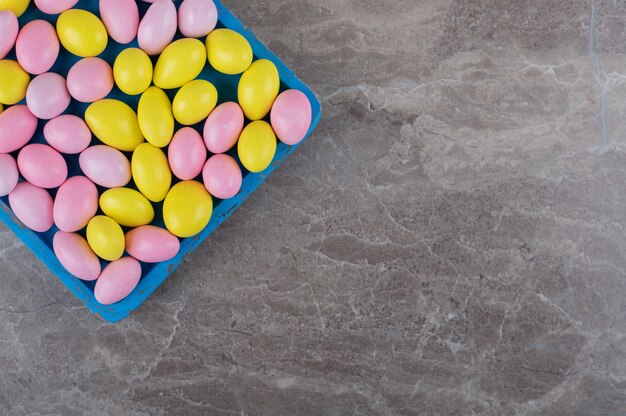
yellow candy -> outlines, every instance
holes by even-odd
[[[94,217],[88,222],[86,234],[89,245],[96,255],[107,261],[115,261],[122,257],[125,247],[125,236],[119,224],[109,217],[100,215]]]
[[[277,145],[275,133],[270,125],[264,121],[254,121],[247,126],[242,132],[238,142],[238,154],[241,162],[246,169],[251,172],[260,172],[266,169],[271,163],[275,155]]]
[[[216,106],[218,98],[218,93],[214,85],[208,81],[202,80],[194,80],[184,85],[177,93],[173,101],[173,112],[174,116],[179,123],[185,125],[193,125],[198,123],[207,118]]]
[[[212,67],[222,73],[233,75],[242,73],[251,65],[253,58],[253,54],[252,49],[248,41],[240,34],[229,29],[218,29],[211,32],[206,39],[206,44],[208,60]]]
[[[172,107],[168,97],[160,88],[152,86],[145,91],[141,97],[138,106],[138,120],[141,131],[148,142],[158,147],[166,147],[170,142],[174,133],[174,118],[172,112]]]
[[[89,127],[96,137],[104,143],[121,151],[134,151],[136,147],[144,141],[135,112],[126,104],[120,101],[111,99],[104,99],[92,103],[87,109],[85,113],[85,119]]]
[[[12,105],[17,103],[25,98],[27,88],[30,82],[30,75],[25,71],[21,67],[16,61],[10,60],[0,60],[0,103],[8,105]]]
[[[162,150],[148,143],[145,143],[138,146],[133,154],[131,163],[132,173],[135,183],[140,192],[148,199],[154,202],[160,202],[166,197],[171,185],[172,176],[167,157]]]
[[[167,46],[160,56],[155,66],[154,75],[154,84],[160,88],[165,89],[170,89],[179,88],[196,78],[203,69],[206,62],[206,50],[202,42],[196,39],[185,38],[176,41]]]
[[[210,195],[202,184],[196,181],[183,181],[175,185],[169,192],[165,199],[163,207],[163,219],[168,230],[173,234],[179,237],[184,238],[191,237],[199,233],[206,227],[210,220],[212,213],[213,206],[212,199]]]
[[[149,57],[143,50],[136,48],[129,48],[122,51],[117,57],[114,63],[113,71],[116,84],[121,91],[129,95],[137,95],[142,93],[151,85],[153,74],[153,68],[152,63]]]
[[[17,17],[21,16],[29,6],[30,0],[0,0],[0,10],[9,10],[13,12]]]
[[[106,215],[112,218],[121,225],[133,228],[149,224],[154,218],[154,209],[148,200],[140,193],[134,189],[126,188],[114,188],[106,191],[101,195],[99,203],[102,210]]]
[[[253,120],[259,120],[265,117],[270,111],[275,100],[278,95],[280,87],[280,80],[277,68],[270,60],[262,59],[254,62],[243,74],[239,82],[238,91],[238,95],[239,103],[248,119]]]
[[[99,55],[105,50],[108,40],[108,34],[104,25],[100,19],[95,15],[87,11],[78,9],[71,9],[62,13],[57,20],[56,27],[59,39],[64,48],[75,55],[82,57],[91,57]]]

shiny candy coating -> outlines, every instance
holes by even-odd
[[[171,185],[172,177],[167,158],[161,149],[148,143],[138,145],[133,154],[131,163],[132,175],[136,185],[140,192],[149,200],[155,202],[160,202],[166,197]]]
[[[204,80],[193,80],[182,87],[177,93],[173,101],[173,112],[174,116],[179,123],[185,125],[193,125],[205,120],[214,109],[218,100],[218,92],[214,85],[208,81]]]
[[[159,87],[151,86],[141,96],[138,106],[138,120],[141,131],[146,140],[153,145],[159,147],[166,147],[170,142],[174,133],[174,118],[172,112],[172,106],[167,95]]]
[[[194,181],[182,181],[173,186],[165,199],[163,206],[163,219],[168,230],[173,234],[179,237],[184,238],[191,237],[201,232],[209,223],[212,213],[213,205],[211,196],[200,182]]]
[[[60,50],[60,46],[55,29],[50,23],[44,20],[33,20],[22,27],[18,35],[15,46],[17,59],[22,68],[28,72],[37,75],[42,74],[50,70],[56,61]]]
[[[73,7],[79,0],[33,0],[38,9],[47,14],[59,14]]]
[[[137,4],[135,0],[100,0],[99,5],[100,16],[105,26],[110,37],[117,42],[121,44],[129,44],[137,35],[139,23],[139,12]]]
[[[288,145],[295,145],[302,141],[306,135],[312,123],[312,110],[310,102],[306,95],[300,91],[292,89],[280,94],[274,103],[271,112],[271,123],[277,137],[284,143]]]
[[[180,31],[185,37],[194,38],[199,38],[205,36],[213,30],[217,24],[218,12],[213,0],[184,0],[181,4],[178,11],[178,26]]]
[[[25,98],[27,89],[30,82],[30,76],[16,61],[10,60],[0,60],[0,103],[8,105],[12,105],[17,103]]]
[[[138,122],[136,114],[133,109],[121,101],[109,99],[104,99],[92,103],[87,109],[85,113],[85,119],[93,134],[104,143],[121,151],[134,151],[135,148],[144,141]]]
[[[7,154],[0,154],[0,197],[6,196],[14,189],[18,182],[19,178],[19,173],[16,161],[11,155]]]
[[[242,184],[242,173],[240,168],[236,161],[231,156],[223,154],[219,154],[211,157],[206,163],[203,169],[203,181],[206,188],[210,194],[217,198],[224,199],[228,199],[236,196],[240,189]]]
[[[48,144],[49,144],[59,152],[67,154],[78,154],[87,148],[92,140],[91,132],[85,122],[80,118],[74,115],[62,115],[47,122],[44,128],[43,134]]]
[[[148,200],[140,193],[134,189],[126,188],[116,188],[105,191],[100,198],[100,207],[104,213],[116,221],[121,225],[128,227],[137,227],[151,223],[154,218],[154,209]]]
[[[133,257],[143,262],[150,263],[157,263],[167,261],[175,257],[180,248],[180,243],[177,237],[166,230],[157,226],[146,225],[129,231],[126,235],[126,251]]]
[[[17,18],[13,12],[8,10],[0,10],[0,59],[4,59],[6,56],[14,46],[19,30],[19,24]]]
[[[259,120],[265,117],[270,111],[280,89],[280,80],[277,68],[271,61],[265,59],[261,59],[254,62],[243,74],[239,82],[238,89],[238,97],[239,103],[247,118],[251,120]]]
[[[61,75],[54,73],[45,73],[34,78],[29,85],[26,94],[26,101],[29,108],[34,115],[41,119],[48,120],[57,117],[65,111],[71,102],[71,98],[67,89],[66,81]]]
[[[103,305],[110,305],[119,302],[125,298],[135,289],[141,278],[141,265],[137,260],[131,257],[124,257],[107,265],[96,282],[94,293],[96,300]]]
[[[240,106],[234,102],[226,102],[216,107],[206,120],[203,133],[205,144],[209,151],[215,154],[226,152],[236,144],[244,126],[244,115]]]
[[[79,165],[84,174],[91,180],[98,185],[107,188],[115,188],[127,186],[131,179],[131,170],[130,163],[126,156],[118,150],[105,145],[97,145],[88,148],[81,153],[79,159]]]
[[[125,247],[125,239],[123,231],[119,224],[109,217],[100,215],[92,218],[88,223],[86,232],[87,240],[93,252],[101,258],[108,261],[114,261],[120,258],[123,254]]]
[[[85,103],[91,103],[105,98],[111,91],[114,85],[113,72],[111,66],[101,58],[93,57],[82,59],[72,66],[67,76],[67,87],[71,96],[78,101]]]
[[[159,55],[171,43],[176,33],[177,27],[177,12],[174,3],[170,0],[156,0],[150,7],[143,17],[139,25],[137,35],[139,47],[149,55]]]
[[[144,92],[150,86],[153,76],[153,70],[152,63],[148,55],[140,49],[136,48],[128,48],[121,52],[115,60],[113,70],[115,82],[122,92],[129,95],[138,95]]]
[[[48,145],[40,144],[29,144],[20,151],[17,158],[17,162],[20,173],[25,179],[34,185],[43,188],[56,188],[60,186],[66,181],[68,174],[68,169],[64,158],[58,152]]]
[[[155,66],[153,83],[160,88],[165,89],[172,89],[179,88],[196,78],[200,73],[204,67],[206,62],[206,50],[202,42],[196,39],[185,38],[176,41],[167,46],[160,56]]]
[[[100,275],[101,270],[100,261],[84,238],[78,234],[59,231],[53,236],[53,249],[55,254],[59,261],[68,272],[81,280],[90,281],[96,280]]]
[[[87,11],[78,9],[71,9],[62,13],[58,19],[56,25],[58,36],[64,48],[75,55],[82,57],[90,57],[100,55],[105,49],[108,42],[108,35],[105,27],[101,20],[95,15]]]
[[[257,173],[262,171],[269,167],[275,155],[277,144],[275,135],[270,125],[264,121],[255,121],[246,126],[241,135],[238,142],[238,152],[239,158],[244,167],[251,172]]]
[[[208,35],[205,42],[207,50],[207,54],[208,60],[212,67],[222,73],[232,75],[240,74],[249,68],[253,59],[253,54],[252,49],[249,43],[241,34],[229,29],[216,29]]]
[[[26,105],[16,105],[7,109],[0,114],[0,153],[9,153],[18,150],[27,144],[33,136],[37,128],[38,120],[31,112]]]
[[[7,10],[12,11],[19,18],[26,10],[30,4],[30,0],[0,0],[0,10]]]
[[[95,185],[87,178],[83,176],[75,176],[68,179],[58,190],[54,201],[53,214],[55,224],[61,231],[70,232],[75,232],[84,228],[95,215],[98,209],[98,191]]]
[[[168,148],[168,161],[173,174],[181,180],[190,180],[196,177],[201,173],[207,157],[207,150],[201,135],[193,128],[187,127],[178,131],[174,136]]]
[[[47,232],[53,225],[53,200],[50,194],[44,189],[36,186],[26,181],[21,181],[9,195],[9,204],[16,217],[27,227],[36,232]]]

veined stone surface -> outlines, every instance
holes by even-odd
[[[584,416],[626,415],[626,3],[621,1],[529,0],[262,0],[251,2],[227,0],[226,4],[322,97],[324,116],[315,134],[232,216],[228,219],[138,311],[118,325],[108,325],[85,309],[5,227],[0,227],[0,415],[286,415],[467,415]]]

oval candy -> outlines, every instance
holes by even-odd
[[[91,141],[91,133],[85,122],[77,116],[73,115],[62,115],[47,122],[43,131],[44,136],[48,144],[61,153],[70,154],[78,154],[87,148]]]
[[[161,149],[148,143],[145,143],[138,146],[133,154],[131,163],[132,175],[135,183],[140,192],[149,200],[153,202],[160,202],[166,197],[171,185],[172,177],[167,158]]]
[[[21,67],[29,73],[37,75],[42,74],[50,70],[56,61],[59,54],[60,46],[55,29],[50,23],[44,20],[33,20],[23,26],[18,35],[15,46],[17,59]]]
[[[253,59],[253,51],[248,41],[241,34],[229,29],[216,29],[208,35],[205,42],[207,51],[208,60],[212,67],[218,71],[225,74],[234,75],[242,73],[250,67]]]
[[[100,276],[101,268],[99,259],[90,247],[88,243],[83,237],[78,234],[60,231],[54,234],[53,243],[53,249],[56,256],[61,264],[69,273],[82,280],[89,281],[95,280]]]
[[[222,154],[218,154],[211,157],[206,163],[203,169],[203,181],[206,188],[210,194],[219,199],[229,199],[237,195],[242,186],[242,173],[240,168],[235,159],[228,155]]]
[[[27,89],[30,82],[30,76],[16,61],[10,60],[0,60],[0,103],[8,105],[12,105],[17,103],[25,98]]]
[[[61,13],[72,8],[79,0],[34,0],[36,7],[44,13],[53,15]]]
[[[55,224],[61,231],[68,232],[75,232],[84,228],[95,215],[98,209],[98,191],[95,185],[87,178],[83,176],[74,176],[66,181],[58,190],[54,201],[53,212],[53,216]]]
[[[213,205],[211,196],[200,182],[194,181],[184,181],[178,183],[172,187],[164,201],[163,208],[163,216],[164,222],[168,230],[176,236],[183,238],[191,237],[201,232],[208,224],[211,218]]]
[[[108,41],[108,35],[105,27],[101,20],[95,15],[87,11],[78,9],[71,9],[62,13],[57,20],[56,26],[59,39],[64,48],[73,54],[82,57],[92,57],[101,54],[106,48]]]
[[[67,164],[61,154],[48,145],[40,144],[29,144],[21,150],[18,155],[17,160],[18,167],[21,174],[26,180],[36,186],[49,189],[59,187],[66,181],[68,174]]]
[[[205,144],[209,151],[215,154],[226,152],[234,146],[239,138],[244,126],[244,115],[240,106],[234,102],[226,102],[216,107],[206,120],[204,127],[203,133]]]
[[[261,59],[254,62],[243,74],[239,82],[238,89],[238,101],[247,118],[253,121],[263,119],[270,111],[275,100],[278,95],[280,87],[280,80],[277,68],[271,61],[265,59]]]
[[[8,108],[0,114],[0,153],[9,153],[18,150],[27,144],[33,136],[37,128],[38,120],[31,112],[26,105],[16,105]]]
[[[47,232],[53,225],[53,200],[51,195],[44,189],[36,186],[26,181],[21,181],[9,195],[9,204],[16,217],[27,227],[36,232]]]
[[[210,33],[216,26],[218,17],[218,12],[213,0],[184,0],[181,4],[178,10],[178,26],[180,31],[185,37],[194,38],[198,38],[203,37]]]
[[[34,78],[29,84],[26,95],[26,102],[31,112],[37,117],[41,119],[48,120],[57,117],[65,111],[71,102],[71,98],[67,89],[66,81],[61,75],[54,73],[45,73]]]
[[[79,157],[79,164],[81,169],[86,176],[97,185],[107,188],[115,188],[127,186],[131,179],[131,170],[130,163],[126,156],[118,150],[105,145],[97,145],[88,148],[81,153]]]
[[[86,235],[88,244],[96,255],[105,260],[110,261],[114,261],[118,259],[123,255],[125,247],[125,239],[123,231],[119,224],[111,218],[101,215],[92,218],[87,225]]]
[[[201,173],[207,157],[207,150],[200,134],[192,128],[187,127],[178,131],[174,136],[168,148],[168,161],[173,174],[181,180],[190,180],[196,177]]]
[[[187,126],[196,124],[206,119],[216,106],[218,99],[218,92],[214,85],[209,81],[197,79],[185,84],[177,93],[174,99],[172,108],[174,116],[179,123]]]
[[[121,151],[134,151],[135,148],[144,141],[138,122],[137,116],[133,109],[123,102],[111,99],[104,99],[92,103],[87,109],[85,113],[85,119],[90,129],[95,136],[104,143]]]
[[[142,133],[148,142],[157,147],[166,147],[170,142],[174,133],[174,118],[172,112],[172,106],[168,97],[163,90],[157,87],[153,86],[147,89],[142,95],[139,101],[138,108],[138,121]]]
[[[4,59],[13,48],[19,31],[19,24],[17,18],[13,12],[9,10],[0,10],[0,59]]]
[[[93,57],[82,59],[72,66],[67,76],[67,87],[71,96],[78,101],[85,103],[91,103],[105,98],[112,90],[114,85],[113,72],[110,65],[101,58]]]
[[[302,141],[305,137],[312,123],[312,110],[310,101],[304,93],[298,90],[290,89],[280,94],[274,103],[271,112],[271,123],[274,131],[279,140],[288,145],[295,145]]]
[[[110,37],[115,41],[121,44],[127,44],[134,40],[137,35],[139,23],[139,12],[137,4],[135,0],[100,0],[99,5],[100,16],[105,26]]]
[[[30,4],[30,0],[0,0],[0,10],[8,10],[14,13],[19,18],[26,10]]]
[[[121,52],[115,60],[113,70],[115,82],[122,92],[129,95],[137,95],[142,93],[150,86],[153,76],[153,69],[151,60],[145,52],[137,48],[128,48]]]
[[[17,164],[15,160],[11,155],[7,154],[0,154],[0,197],[8,195],[16,186],[19,180],[19,174]]]
[[[250,172],[257,173],[262,171],[269,167],[275,155],[277,146],[276,137],[270,125],[264,121],[254,121],[247,126],[243,131],[238,142],[238,152],[239,158],[244,167]]]
[[[105,214],[113,219],[121,225],[128,227],[137,227],[149,224],[154,218],[154,209],[148,200],[139,192],[133,189],[127,188],[116,188],[105,191],[100,198],[100,207]]]
[[[177,28],[177,12],[174,3],[170,0],[156,0],[149,8],[143,17],[138,28],[138,39],[139,47],[149,55],[157,55],[163,52],[166,47],[173,41]]]
[[[170,260],[178,254],[180,247],[180,242],[177,237],[166,230],[157,226],[146,225],[129,231],[126,235],[126,251],[133,257],[140,261],[147,263],[158,263]]]
[[[103,305],[110,305],[119,302],[125,298],[135,289],[141,278],[141,266],[137,260],[131,257],[124,257],[107,265],[96,282],[94,293],[96,300]]]
[[[206,62],[206,50],[202,42],[197,39],[184,38],[173,42],[164,49],[155,66],[154,73],[154,84],[158,87],[164,89],[172,89],[179,88],[196,78],[201,72]]]

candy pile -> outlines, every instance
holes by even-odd
[[[178,9],[172,0],[147,1],[152,3],[142,17],[136,0],[99,0],[99,15],[75,8],[79,0],[33,0],[0,0],[0,197],[6,196],[13,213],[27,227],[39,233],[54,230],[53,249],[61,264],[73,275],[85,281],[95,281],[95,299],[106,305],[120,301],[131,293],[142,276],[142,263],[166,262],[177,255],[182,240],[200,233],[210,222],[214,200],[234,198],[240,191],[242,180],[248,172],[258,173],[267,169],[276,155],[277,139],[290,146],[301,142],[311,125],[311,105],[305,94],[296,90],[282,91],[277,67],[269,60],[254,59],[252,48],[244,36],[230,29],[218,28],[218,12],[212,0],[183,0]],[[238,79],[237,102],[220,100],[220,93],[212,83],[199,77],[204,70],[211,69]],[[44,19],[30,21],[20,28],[17,17],[35,5],[43,14],[58,15],[55,26]],[[51,71],[64,50],[80,58],[64,77]],[[111,63],[99,57],[111,44],[126,45],[136,40],[139,48],[124,48]],[[89,104],[84,114],[69,114],[72,100]],[[139,101],[106,98],[121,91],[128,96],[140,96]],[[43,140],[37,140],[38,127],[43,128]],[[76,176],[69,167],[79,166]]]

